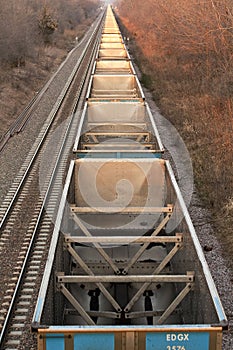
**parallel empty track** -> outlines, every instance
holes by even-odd
[[[75,67],[72,71],[68,80],[65,84],[64,88],[41,130],[35,143],[18,174],[0,209],[0,254],[1,274],[2,286],[0,294],[0,310],[1,334],[0,339],[1,349],[16,349],[25,348],[25,344],[31,341],[28,337],[30,333],[31,314],[34,308],[32,303],[36,298],[44,263],[46,258],[53,227],[53,217],[56,213],[57,206],[60,196],[60,192],[67,161],[75,136],[78,125],[80,111],[85,99],[85,91],[87,87],[85,83],[87,77],[90,73],[90,66],[95,56],[102,24],[102,14],[93,26],[88,39],[85,40],[82,54],[79,58]],[[48,163],[46,157],[49,153]]]

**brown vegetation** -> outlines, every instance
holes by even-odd
[[[51,41],[53,35],[53,40],[59,40],[66,29],[77,30],[80,24],[87,21],[94,16],[98,4],[98,0],[55,0],[48,2],[41,0],[32,1],[26,0],[7,0],[0,0],[0,62],[4,61],[16,65],[20,65],[25,62],[25,59],[32,56],[38,50],[38,46]]]
[[[215,227],[228,252],[233,252],[233,176],[232,171],[233,149],[233,5],[231,0],[166,0],[148,0],[144,2],[137,0],[126,1],[122,0],[116,3],[121,20],[128,32],[130,39],[130,47],[134,52],[143,73],[142,80],[152,91],[158,105],[163,114],[176,126],[186,143],[192,157],[195,175],[195,181],[203,200],[204,204],[212,210]]]
[[[17,117],[30,100],[49,78],[53,70],[55,70],[67,53],[81,38],[96,15],[96,10],[99,5],[98,0],[55,0],[51,1],[37,0],[33,1],[29,0],[0,0],[0,113],[0,138],[10,125]]]

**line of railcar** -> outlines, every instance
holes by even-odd
[[[73,150],[75,157],[70,164],[58,213],[45,271],[31,328],[38,332],[38,349],[43,350],[130,350],[221,350],[223,328],[227,326],[227,320],[193,226],[169,162],[164,160],[162,144],[151,112],[137,77],[112,10],[108,6],[97,56],[93,68],[86,100]]]

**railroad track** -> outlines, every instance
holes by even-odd
[[[0,211],[1,224],[0,253],[6,251],[11,257],[11,263],[1,258],[2,271],[5,278],[4,288],[1,289],[0,299],[1,303],[0,316],[1,328],[0,343],[1,349],[17,349],[21,347],[24,341],[28,341],[29,328],[27,326],[31,321],[30,316],[33,309],[33,299],[35,298],[48,248],[53,226],[52,218],[56,213],[57,203],[59,199],[63,176],[70,150],[74,140],[79,120],[79,111],[82,107],[85,98],[86,78],[90,73],[91,62],[93,61],[98,44],[98,40],[102,24],[102,15],[93,27],[93,32],[86,44],[82,55],[79,59],[66,84],[37,139],[6,198]],[[50,148],[51,138],[58,136],[55,149],[46,175],[43,179],[43,185],[39,184],[39,173],[46,149]],[[62,127],[55,132],[58,125],[63,122]],[[61,116],[70,116],[65,122]],[[67,105],[72,106],[70,110],[65,109]]]

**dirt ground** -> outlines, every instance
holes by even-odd
[[[38,57],[37,62],[28,59],[24,66],[12,68],[7,65],[0,65],[0,139],[10,126],[31,100],[49,79],[52,74],[64,59],[67,53],[66,51],[55,47],[46,47],[38,53]]]

